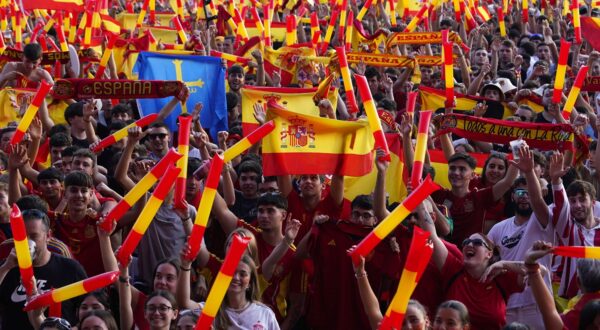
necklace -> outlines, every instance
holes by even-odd
[[[228,307],[231,311],[239,314],[246,310],[250,305],[250,303],[251,302],[247,301],[246,302],[241,308],[237,308],[237,309],[232,307]]]

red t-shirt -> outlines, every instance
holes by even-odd
[[[471,329],[476,330],[483,330],[500,329],[506,324],[506,302],[511,294],[523,291],[524,287],[518,284],[518,275],[514,273],[510,272],[500,275],[490,281],[481,284],[478,278],[472,278],[464,268],[463,259],[462,255],[458,257],[449,253],[441,272],[442,285],[446,288],[445,300],[457,300],[463,303],[468,309],[471,322]]]
[[[579,329],[579,324],[581,312],[585,305],[589,302],[593,300],[600,299],[600,292],[596,292],[594,293],[588,293],[583,295],[572,308],[561,315],[564,325],[565,329]]]
[[[492,187],[483,189],[471,191],[462,198],[456,196],[449,190],[445,189],[434,192],[432,196],[436,203],[444,205],[448,208],[449,212],[454,224],[454,229],[452,234],[448,241],[457,245],[461,244],[464,239],[475,233],[482,232],[487,210],[495,205]]]
[[[501,221],[507,218],[507,217],[504,211],[506,203],[503,198],[499,199],[492,207],[487,210],[485,218],[486,221],[493,221],[496,223]],[[483,183],[483,180],[481,176],[478,176],[470,181],[469,188],[471,190],[475,190],[477,189],[480,190],[488,187]]]
[[[337,205],[332,198],[328,188],[322,193],[322,197],[316,208],[313,210],[307,210],[304,206],[300,194],[295,190],[291,191],[287,198],[288,202],[288,212],[292,212],[292,218],[299,220],[302,224],[295,241],[295,245],[301,240],[310,229],[313,223],[313,219],[315,215],[328,215],[331,220],[336,220],[341,218],[342,204]]]
[[[104,268],[101,259],[100,245],[97,236],[96,227],[97,217],[93,218],[87,215],[80,221],[72,221],[67,213],[57,213],[49,210],[48,215],[51,221],[51,228],[54,236],[64,242],[70,249],[74,257],[84,268],[89,277],[100,274],[104,272]]]
[[[295,250],[288,249],[286,253],[278,265],[270,281],[266,281],[262,275],[262,270],[258,268],[259,278],[259,284],[261,287],[261,301],[272,309],[276,316],[278,321],[281,322],[287,314],[287,296],[289,289],[290,271],[292,267],[290,266],[293,262]],[[261,265],[264,261],[272,252],[275,246],[271,245],[264,240],[261,234],[262,230],[249,224],[238,218],[238,227],[242,227],[252,232],[256,239],[258,250],[258,258]]]

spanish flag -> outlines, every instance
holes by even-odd
[[[581,31],[584,39],[588,41],[592,46],[595,50],[600,51],[600,18],[591,17],[587,16],[581,16],[580,19]]]
[[[18,122],[20,117],[19,115],[18,110],[23,104],[30,104],[36,91],[32,89],[12,88],[3,88],[0,92],[0,127],[7,127],[9,122]]]
[[[265,70],[268,72],[272,72],[281,69],[281,85],[286,86],[300,82],[298,78],[304,76],[306,80],[310,82],[309,76],[313,73],[318,72],[314,58],[316,58],[316,51],[311,47],[299,47],[295,46],[285,46],[275,50],[270,47],[265,47],[264,52],[264,58]]]
[[[435,177],[434,182],[447,189],[451,189],[451,186],[448,180],[448,164],[442,150],[428,150],[429,158],[431,167],[435,170]],[[483,170],[484,165],[489,155],[485,153],[469,153],[477,162],[476,168],[474,172],[479,175],[481,175]]]
[[[388,194],[388,204],[400,202],[407,196],[405,181],[407,177],[405,169],[402,148],[402,142],[401,138],[398,134],[388,133],[385,137],[389,148],[391,160],[386,175],[386,185],[385,190]],[[369,195],[374,191],[377,177],[377,170],[375,167],[368,174],[361,176],[346,176],[344,179],[344,199],[351,201],[358,195]]]
[[[267,113],[270,120],[274,120],[275,130],[263,139],[263,168],[265,176],[292,174],[296,175],[309,173],[316,174],[333,174],[340,175],[361,176],[371,172],[373,165],[373,152],[374,140],[367,121],[351,122],[323,118],[292,112],[271,102]]]
[[[385,45],[387,39],[387,35],[383,30],[379,29],[372,35],[366,35],[361,22],[355,19],[354,24],[352,42],[352,52],[362,52],[373,53],[377,54],[381,53],[379,47],[381,44]]]
[[[285,40],[286,30],[286,22],[271,22],[271,28],[270,26],[271,33],[271,37],[273,42],[282,42]],[[245,26],[248,33],[249,38],[256,37],[263,38],[257,26],[256,21],[247,19],[245,21]]]
[[[275,102],[288,109],[292,109],[296,112],[303,114],[314,116],[319,116],[319,108],[314,104],[313,97],[317,92],[317,88],[304,89],[302,88],[282,88],[245,86],[241,90],[242,98],[241,102],[242,106],[242,127],[245,136],[260,126],[253,116],[254,110],[254,104],[258,103],[262,105],[266,112],[266,106],[267,102]],[[335,90],[329,92],[327,96],[328,100],[332,103],[334,110],[337,106],[337,93]]]
[[[470,111],[474,109],[478,102],[486,101],[488,105],[488,113],[495,113],[490,117],[500,119],[508,117],[513,115],[513,111],[504,103],[488,100],[483,98],[455,93],[456,99],[456,106],[454,111],[458,113]],[[437,111],[443,111],[445,108],[446,95],[444,90],[439,90],[424,86],[420,86],[421,104],[421,109],[425,109]]]
[[[39,9],[62,10],[70,12],[84,12],[84,2],[81,0],[23,0],[22,3],[25,10]]]

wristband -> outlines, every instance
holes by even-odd
[[[355,273],[355,277],[358,279],[367,277],[367,273],[364,271],[361,273]]]
[[[124,283],[129,283],[129,277],[127,277],[119,276],[118,278],[119,282]]]
[[[191,267],[189,268],[185,268],[182,266],[178,267],[181,269],[179,270],[186,271],[191,271]]]

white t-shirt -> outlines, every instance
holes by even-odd
[[[230,320],[231,324],[228,328],[228,330],[279,330],[280,328],[278,324],[274,313],[270,308],[263,304],[254,302],[250,304],[247,308],[241,311],[235,311],[232,309],[227,307],[224,309]]]
[[[515,222],[515,217],[508,218],[500,222],[493,226],[487,236],[497,246],[502,260],[517,261],[523,261],[526,253],[532,246],[535,241],[541,240],[549,242],[554,242],[554,232],[551,222],[544,228],[539,222],[533,213],[527,222],[519,226]],[[536,304],[534,297],[528,285],[522,293],[515,293],[511,295],[507,304],[507,308],[515,308],[529,305]],[[547,255],[539,260],[539,263],[549,269],[551,268],[551,256]],[[552,293],[551,281],[549,272],[543,277],[546,285]]]

